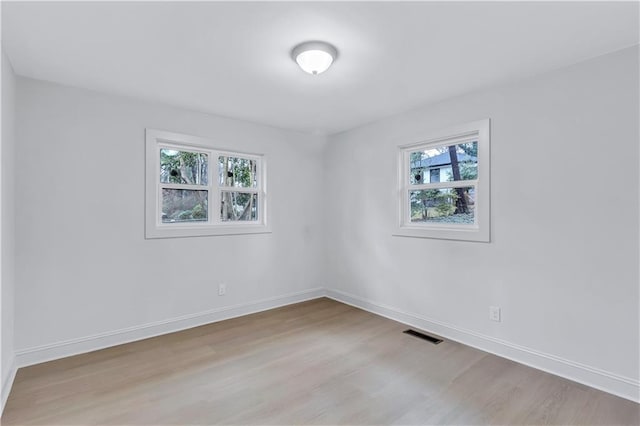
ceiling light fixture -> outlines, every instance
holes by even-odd
[[[335,60],[337,56],[337,49],[330,44],[322,41],[309,41],[300,44],[294,47],[291,52],[292,59],[299,65],[301,69],[310,74],[315,75],[320,74],[328,69]]]

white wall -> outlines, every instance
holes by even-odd
[[[13,380],[14,368],[14,290],[15,278],[14,267],[15,245],[14,183],[15,171],[14,165],[15,153],[15,131],[14,127],[15,115],[15,76],[10,63],[3,50],[1,54],[2,72],[2,136],[0,148],[1,191],[0,204],[1,208],[0,235],[0,257],[1,333],[1,366],[2,404],[3,408]]]
[[[16,194],[17,281],[16,298],[16,348],[23,364],[126,340],[130,334],[107,338],[111,332],[177,318],[189,318],[200,313],[293,294],[312,295],[307,291],[321,286],[321,216],[322,154],[326,139],[243,122],[18,77],[17,94],[17,128],[18,132]],[[211,138],[219,148],[267,154],[268,184],[272,203],[269,210],[272,234],[144,240],[144,210],[145,127]],[[47,352],[47,346],[98,335],[99,339],[85,347],[74,344],[58,353]],[[217,296],[218,283],[227,283],[227,296]],[[282,298],[283,303],[297,298]]]
[[[452,337],[606,389],[637,400],[639,370],[638,177],[638,51],[635,47],[524,81],[454,99],[330,137],[325,157],[327,210],[327,285],[336,297],[398,318],[414,320]],[[396,146],[417,140],[429,131],[491,117],[492,151],[492,243],[478,243],[398,237],[391,236],[396,220]],[[502,306],[503,323],[488,321],[488,306]]]

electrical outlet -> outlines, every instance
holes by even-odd
[[[226,294],[226,284],[222,283],[223,284],[219,284],[218,293],[219,296],[222,296]]]
[[[500,322],[501,322],[501,307],[491,306],[489,308],[489,319],[493,321]]]

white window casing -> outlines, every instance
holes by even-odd
[[[485,119],[452,127],[425,135],[418,141],[398,147],[398,221],[394,235],[398,236],[484,242],[490,242],[490,119]],[[454,145],[472,142],[477,142],[477,174],[474,179],[442,181],[438,182],[411,182],[411,152],[435,150]],[[474,196],[473,223],[465,222],[461,223],[428,221],[429,213],[425,219],[412,217],[411,192],[445,189],[463,191],[457,188],[470,188]]]
[[[268,222],[267,212],[268,206],[266,159],[264,155],[216,148],[213,142],[205,138],[153,129],[146,129],[145,212],[145,235],[146,239],[204,236],[267,233],[271,232]],[[160,149],[207,154],[208,160],[206,184],[163,183],[160,178],[161,172]],[[205,219],[188,222],[168,222],[162,220],[162,189],[174,190],[207,191],[207,214]],[[256,167],[255,180],[257,185],[248,187],[226,186],[219,182],[219,160],[220,156],[237,158],[255,161]],[[257,197],[256,220],[221,220],[221,192],[253,194]]]

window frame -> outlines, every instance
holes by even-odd
[[[216,148],[212,142],[205,138],[154,129],[146,129],[145,196],[145,239],[168,238],[267,233],[271,232],[267,219],[268,197],[267,187],[266,158],[265,154],[259,154]],[[208,155],[207,185],[200,185],[165,183],[160,182],[160,149],[168,149],[204,153]],[[162,221],[162,188],[208,191],[207,221],[166,223]],[[256,160],[256,187],[233,187],[221,185],[219,181],[219,156]],[[222,221],[220,217],[221,195],[223,191],[250,193],[257,193],[257,221]]]
[[[490,242],[490,120],[486,119],[459,125],[433,132],[420,138],[420,141],[398,146],[398,191],[397,195],[398,209],[398,219],[396,229],[393,235],[397,236],[454,240],[484,242]],[[411,184],[410,179],[410,153],[420,150],[463,143],[471,138],[477,141],[478,146],[477,167],[477,178],[473,180],[450,181],[433,183]],[[426,223],[411,222],[410,191],[429,189],[465,187],[474,187],[476,195],[475,199],[474,224]]]

